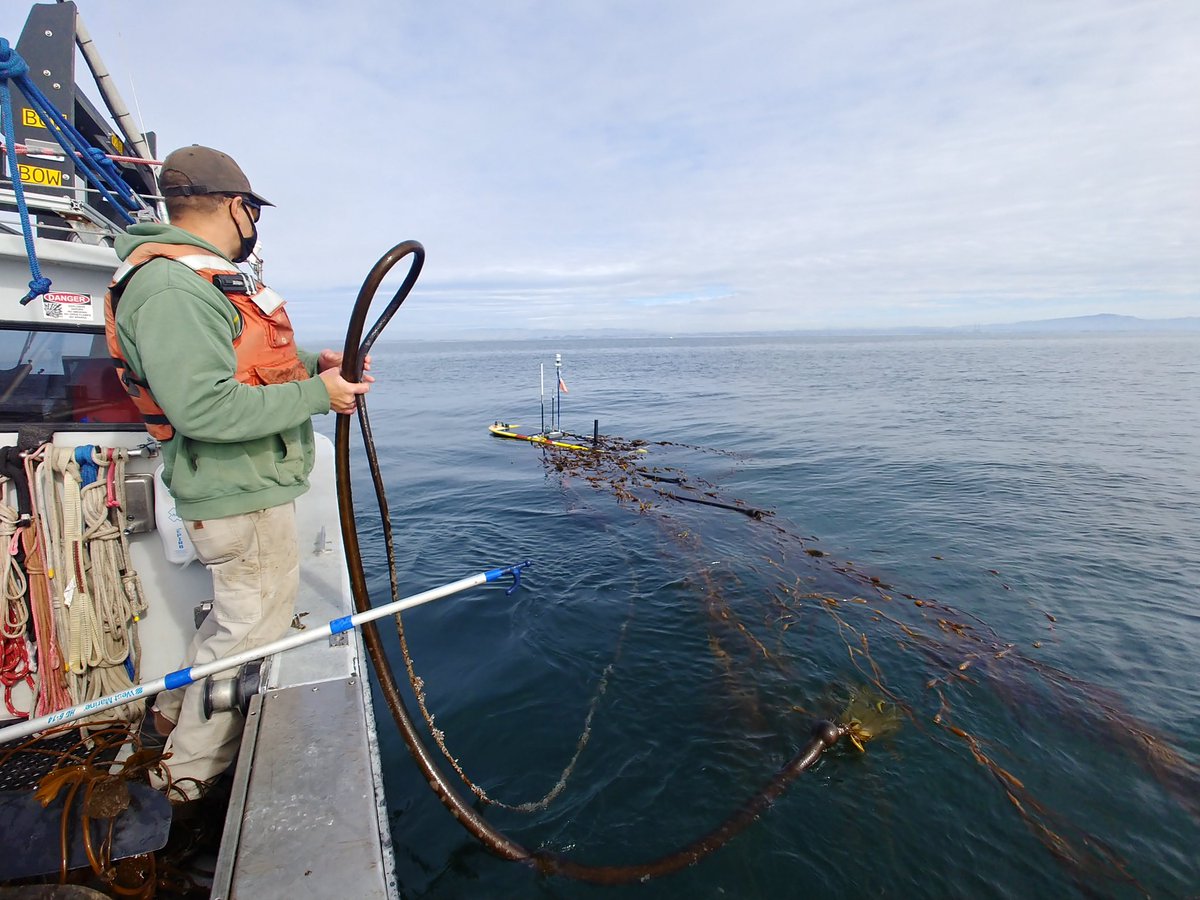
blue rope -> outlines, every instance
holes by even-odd
[[[123,180],[116,165],[100,147],[90,146],[87,151],[95,166],[106,175],[110,182],[125,201],[127,208],[134,210],[141,208],[142,204],[128,184]]]
[[[47,292],[51,285],[50,280],[42,276],[36,256],[29,216],[17,161],[15,134],[9,80],[25,77],[29,67],[22,58],[11,49],[7,40],[0,37],[0,116],[2,120],[10,174],[31,271],[30,291],[19,301],[24,305]]]
[[[135,209],[140,206],[133,193],[119,178],[110,179],[95,163],[91,154],[92,147],[80,133],[65,118],[33,82],[26,73],[13,79],[44,122],[53,122],[56,128],[51,131],[69,156],[75,156],[77,151],[76,163],[96,186],[105,198],[130,225],[136,220],[120,207]],[[110,187],[123,197],[124,202],[118,201],[109,190]],[[118,188],[116,182],[120,182],[124,188]]]
[[[42,119],[69,158],[75,158],[78,167],[128,225],[136,221],[127,210],[144,209],[144,204],[121,177],[118,169],[101,148],[93,147],[55,107],[28,76],[28,65],[4,38],[0,38],[0,111],[9,161],[9,168],[31,270],[30,292],[19,301],[23,305],[50,291],[51,281],[42,275],[36,256],[28,210],[16,155],[15,130],[9,81],[19,87],[34,110]]]
[[[93,445],[80,445],[75,448],[75,461],[80,466],[81,486],[86,486],[91,484],[99,478],[99,466],[94,460]]]

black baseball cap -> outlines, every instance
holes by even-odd
[[[214,149],[194,144],[174,151],[165,158],[160,174],[160,180],[172,182],[169,186],[163,188],[163,196],[188,196],[208,194],[231,194],[244,195],[260,206],[275,206],[252,190],[248,179],[236,162],[229,155]]]

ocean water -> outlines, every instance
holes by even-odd
[[[522,844],[602,866],[653,860],[707,833],[761,789],[806,741],[815,718],[839,716],[851,691],[873,688],[899,728],[858,750],[837,746],[722,851],[674,875],[622,888],[580,884],[491,857],[443,808],[422,780],[381,703],[378,707],[399,884],[404,897],[949,897],[1194,896],[1200,889],[1200,400],[1200,335],[710,339],[488,343],[386,343],[376,347],[369,408],[390,498],[404,594],[530,557],[536,563],[516,594],[488,586],[405,614],[408,644],[438,728],[465,772],[491,796],[513,804],[537,800],[563,782],[553,801],[530,813],[480,806],[490,821]],[[538,364],[552,389],[554,352],[564,354],[563,427],[649,441],[639,466],[689,478],[681,487],[771,511],[763,520],[645,492],[620,501],[607,476],[556,465],[539,448],[490,436],[485,427],[497,419],[539,429]],[[360,453],[355,476],[363,545],[378,603],[386,599],[383,546]],[[399,679],[405,679],[396,639],[388,637]]]

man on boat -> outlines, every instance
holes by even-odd
[[[184,666],[197,665],[279,639],[291,623],[299,581],[294,499],[306,491],[315,456],[311,416],[328,412],[351,413],[372,379],[351,383],[340,375],[341,354],[330,350],[312,354],[296,348],[282,299],[236,268],[254,252],[259,214],[269,203],[254,191],[240,167],[224,153],[194,144],[169,154],[159,177],[171,224],[135,224],[116,240],[116,252],[126,262],[116,271],[106,307],[106,332],[119,373],[154,436],[163,442],[164,476],[200,560],[210,569],[214,582],[214,606],[190,644]],[[201,684],[159,694],[155,710],[156,726],[165,734],[173,800],[195,799],[210,781],[227,769],[236,754],[242,730],[241,716],[228,710],[204,717]]]

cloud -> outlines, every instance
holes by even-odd
[[[401,238],[418,238],[428,249],[427,268],[403,315],[413,332],[450,336],[472,327],[649,327],[678,332],[886,324],[955,324],[1106,311],[1149,316],[1194,313],[1200,269],[1195,249],[1200,216],[1200,114],[1194,100],[1200,85],[1200,7],[1190,4],[1065,0],[1050,5],[946,0],[792,3],[551,4],[209,3],[203,21],[172,4],[83,0],[82,13],[124,90],[132,72],[142,112],[166,148],[195,141],[225,148],[243,162],[257,188],[280,205],[262,221],[270,276],[291,299],[300,328],[335,329],[373,260]]]

